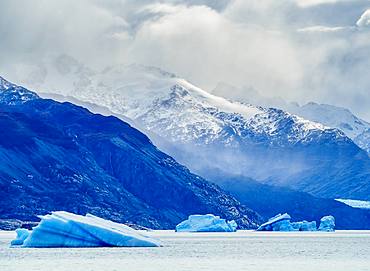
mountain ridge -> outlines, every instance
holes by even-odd
[[[70,95],[84,102],[94,103],[107,108],[113,113],[127,116],[146,130],[158,135],[177,147],[166,146],[159,141],[155,142],[162,149],[170,153],[178,160],[200,175],[205,171],[222,169],[230,174],[243,175],[267,184],[286,186],[321,197],[338,198],[368,199],[369,183],[369,156],[340,130],[301,118],[282,110],[229,101],[211,94],[174,75],[156,68],[137,65],[112,67],[101,72],[95,73],[86,80],[85,74],[81,77],[77,69],[68,76],[74,78],[72,89],[55,89],[44,82],[44,91],[50,91],[57,94]],[[343,188],[335,191],[336,183],[341,183]],[[262,164],[269,163],[268,171]],[[334,168],[333,163],[337,164]]]
[[[360,147],[370,154],[370,123],[356,116],[349,110],[342,107],[313,102],[309,102],[303,105],[293,102],[287,102],[280,98],[270,98],[262,96],[256,91],[251,88],[239,88],[223,83],[219,83],[211,93],[225,97],[229,97],[231,100],[248,103],[256,103],[268,107],[274,107],[282,109],[309,120],[320,123],[328,127],[336,128],[342,131]]]
[[[262,221],[258,214],[243,206],[234,198],[223,191],[216,185],[209,183],[202,178],[193,174],[186,168],[178,163],[171,157],[158,150],[145,135],[117,118],[93,114],[86,109],[69,103],[59,103],[49,99],[43,99],[21,87],[2,81],[0,88],[0,126],[4,128],[0,134],[0,199],[0,215],[4,218],[15,218],[24,220],[35,219],[35,215],[44,214],[50,211],[62,209],[82,214],[88,212],[121,222],[129,222],[153,228],[171,228],[191,214],[212,212],[229,219],[236,219],[242,228],[254,228]]]

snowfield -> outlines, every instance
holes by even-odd
[[[338,201],[350,206],[354,208],[366,209],[370,209],[370,201],[355,200],[349,199],[335,199]]]
[[[161,231],[145,232],[145,234],[162,241],[163,247],[151,248],[41,248],[14,249],[9,247],[9,243],[15,236],[15,232],[0,232],[0,270],[13,271],[41,271],[46,270],[65,271],[69,270],[80,271],[90,270],[94,271],[109,270],[160,271],[195,270],[203,271],[208,270],[246,270],[267,271],[292,270],[309,271],[313,270],[338,271],[350,271],[369,270],[370,262],[370,231],[339,231],[334,233],[314,232],[292,232],[288,233],[272,232],[239,231],[234,233],[176,233],[172,231]]]

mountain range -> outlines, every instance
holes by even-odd
[[[257,106],[243,102],[231,101],[207,92],[180,78],[173,74],[154,67],[135,65],[109,67],[99,72],[87,68],[68,56],[61,56],[47,67],[43,67],[26,80],[25,84],[39,90],[41,96],[77,103],[95,112],[116,116],[144,132],[162,150],[168,153],[194,172],[219,185],[245,204],[258,212],[265,218],[280,212],[290,212],[298,219],[311,219],[318,220],[322,215],[335,214],[339,228],[369,228],[369,212],[352,208],[334,200],[335,198],[362,199],[369,199],[369,158],[367,153],[361,148],[341,129],[303,118],[286,110],[268,107],[264,104]]]
[[[277,97],[269,98],[262,95],[252,88],[244,87],[239,88],[225,83],[219,83],[212,91],[213,94],[228,98],[234,101],[253,104],[257,104],[266,107],[271,107],[280,108],[291,113],[311,121],[320,123],[328,127],[336,128],[342,131],[346,136],[350,138],[360,147],[370,154],[370,123],[356,116],[349,110],[345,108],[326,104],[322,104],[311,102],[301,105],[295,102],[289,102]]]
[[[38,215],[57,210],[64,210],[82,214],[87,212],[116,221],[133,223],[152,228],[170,229],[190,215],[196,213],[214,213],[229,220],[235,219],[241,228],[254,228],[262,221],[261,217],[255,212],[243,206],[234,198],[215,185],[192,173],[169,156],[157,149],[146,136],[126,123],[113,116],[108,117],[91,113],[86,109],[70,103],[60,103],[53,100],[40,98],[37,94],[26,89],[12,84],[0,77],[0,218],[7,219],[36,220]]]
[[[220,172],[224,175],[249,177],[264,184],[283,186],[299,191],[309,193],[317,197],[328,198],[369,199],[370,179],[370,159],[367,153],[356,144],[341,130],[308,120],[283,110],[230,101],[209,93],[174,75],[154,67],[136,65],[109,67],[100,72],[90,71],[64,56],[39,83],[39,87],[44,91],[73,97],[79,100],[105,107],[115,114],[123,115],[129,118],[145,131],[149,131],[155,144],[200,175],[207,177],[208,173],[214,171]],[[63,74],[69,85],[58,85],[58,74]]]

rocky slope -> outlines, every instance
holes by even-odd
[[[289,103],[280,98],[268,98],[261,95],[256,91],[251,88],[238,88],[221,82],[212,92],[216,95],[229,98],[235,101],[260,105],[266,107],[273,107],[280,108],[308,120],[323,124],[328,127],[336,128],[342,131],[346,136],[350,138],[360,147],[370,154],[370,123],[356,116],[349,110],[345,108],[326,104],[320,104],[312,102],[302,105],[297,104],[299,103]]]
[[[233,102],[211,94],[172,74],[156,68],[137,65],[111,67],[99,72],[88,72],[78,64],[63,63],[69,67],[66,76],[69,80],[68,86],[57,86],[58,69],[52,70],[40,83],[45,91],[72,96],[80,100],[108,108],[111,112],[127,116],[144,129],[155,135],[155,143],[190,168],[201,175],[213,170],[220,171],[224,174],[239,175],[252,178],[266,184],[285,186],[320,197],[335,198],[370,199],[370,160],[368,155],[340,130],[307,120],[279,109],[268,108]]]
[[[228,219],[236,219],[242,228],[254,228],[260,221],[259,215],[243,206],[234,198],[225,193],[218,187],[193,174],[169,156],[158,150],[145,135],[117,118],[93,114],[87,110],[69,103],[62,103],[40,98],[34,93],[10,83],[1,78],[0,85],[0,216],[4,219],[36,220],[35,215],[42,214],[52,210],[64,210],[83,214],[88,212],[107,218],[122,222],[129,222],[152,228],[171,228],[191,214],[198,213],[214,213]]]

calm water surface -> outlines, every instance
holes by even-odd
[[[347,271],[352,270],[359,271],[366,270],[370,271],[370,231],[339,231],[335,233],[259,233],[251,231],[240,231],[236,233],[175,233],[171,231],[155,231],[146,234],[160,239],[164,247],[156,248],[67,248],[51,249],[9,248],[9,243],[15,236],[14,232],[0,232],[0,271],[20,270],[24,271],[43,270],[52,271],[56,270],[71,271],[107,270],[128,271],[144,271],[209,270],[262,270],[266,271],[287,270],[300,270]]]

